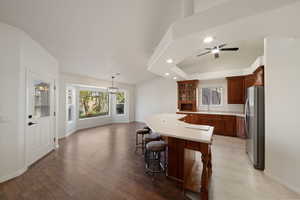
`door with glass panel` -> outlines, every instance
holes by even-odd
[[[51,151],[54,147],[55,128],[54,119],[54,107],[55,103],[54,92],[54,81],[50,78],[39,75],[32,72],[28,72],[27,81],[27,104],[26,145],[26,161],[28,166],[32,164],[44,156]]]

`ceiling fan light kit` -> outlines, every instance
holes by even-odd
[[[228,44],[221,44],[223,45],[216,46],[212,48],[204,48],[208,51],[202,53],[196,56],[198,57],[203,56],[209,54],[213,54],[216,59],[220,57],[219,53],[222,51],[238,51],[239,49],[238,47],[230,48],[223,48]]]

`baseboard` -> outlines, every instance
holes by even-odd
[[[71,131],[66,134],[65,137],[67,137],[71,135],[77,131],[77,129],[75,129]]]
[[[268,170],[266,170],[264,171],[265,175],[266,175],[270,178],[279,183],[283,185],[292,191],[296,193],[300,194],[300,188],[299,188],[292,186],[288,183],[287,183],[280,178],[271,174]]]
[[[17,177],[21,175],[25,172],[27,171],[27,167],[20,169],[15,172],[2,177],[0,177],[0,183],[4,182]]]
[[[142,121],[136,120],[132,122],[142,123],[145,123],[145,121]]]

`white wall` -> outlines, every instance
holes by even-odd
[[[26,117],[25,110],[25,82],[25,74],[26,68],[36,69],[40,70],[44,73],[52,74],[57,77],[58,75],[58,64],[55,59],[51,56],[38,44],[23,32],[15,28],[2,23],[0,23],[0,92],[1,96],[0,101],[0,182],[4,181],[19,175],[24,172],[27,168],[25,165],[25,121]]]
[[[70,85],[75,86],[76,94],[76,106],[75,113],[78,108],[78,104],[79,100],[78,96],[80,87],[86,86],[93,87],[100,87],[105,88],[111,86],[111,81],[102,80],[73,74],[69,74],[63,73],[65,74],[61,74],[60,81],[60,111],[59,133],[59,137],[62,138],[68,136],[67,124],[66,117],[66,87]],[[98,117],[86,119],[78,119],[78,115],[76,115],[76,129],[70,132],[82,129],[94,127],[112,123],[126,122],[130,122],[134,121],[135,117],[135,111],[134,113],[135,105],[135,97],[134,99],[135,91],[135,86],[128,84],[117,83],[114,84],[122,90],[126,91],[126,99],[125,116],[117,116],[112,112],[110,116],[102,117]],[[113,106],[113,104],[110,105]]]
[[[136,121],[140,121],[143,122],[147,116],[152,114],[165,112],[166,113],[175,113],[177,109],[177,85],[176,81],[171,80],[163,78],[157,78],[152,80],[141,83],[136,85]]]
[[[244,106],[243,104],[228,104],[227,91],[227,81],[224,77],[223,79],[209,80],[200,80],[199,83],[199,99],[198,106],[200,110],[207,110],[207,106],[202,106],[201,103],[201,98],[202,90],[200,89],[207,87],[222,87],[223,89],[223,104],[220,106],[213,106],[211,105],[209,109],[212,111],[219,111],[238,112],[243,112]]]
[[[201,12],[206,10],[215,6],[217,6],[230,0],[194,0],[194,13]]]
[[[24,167],[24,147],[24,135],[19,131],[18,126],[20,119],[18,118],[19,104],[18,100],[19,96],[18,93],[20,81],[20,34],[17,29],[4,24],[0,23],[0,96],[1,94],[0,103],[0,173],[0,182],[10,178],[17,174],[20,169]]]
[[[299,57],[300,47],[300,39],[270,37],[265,40],[265,57],[266,67],[265,65],[266,83],[265,99],[266,105],[266,150],[265,154],[266,158],[266,173],[292,189],[300,193],[300,158],[299,154],[300,150],[300,133],[299,128],[300,120],[299,116],[300,110],[299,101],[300,103],[300,94],[299,90],[300,82],[300,61]]]

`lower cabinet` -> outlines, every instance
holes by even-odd
[[[182,140],[175,138],[169,137],[167,138],[168,148],[168,166],[172,166],[173,167],[168,167],[168,176],[176,179],[177,180],[181,180],[182,182],[184,175],[184,151],[185,145],[184,140]]]
[[[214,126],[214,134],[227,136],[231,136],[235,137],[237,136],[236,129],[236,116],[221,115],[201,114],[191,114],[189,113],[184,119],[185,122],[193,124],[205,125]]]

